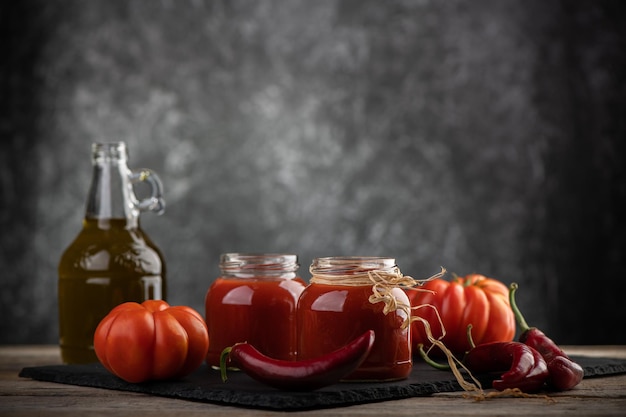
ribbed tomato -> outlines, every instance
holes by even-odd
[[[449,350],[456,355],[461,355],[470,349],[467,333],[467,325],[472,325],[471,334],[475,345],[490,342],[505,342],[512,341],[515,335],[515,318],[509,303],[509,291],[507,286],[500,281],[477,274],[471,274],[464,277],[456,277],[450,281],[435,279],[427,282],[417,290],[407,290],[412,306],[429,305],[434,306],[439,313],[446,334],[441,340]],[[425,306],[418,309],[414,309],[412,315],[421,317],[429,322],[434,339],[441,337],[442,329],[434,308]],[[423,344],[425,348],[432,346],[427,337],[424,324],[417,320],[412,323],[412,342],[415,353],[419,344]]]
[[[183,377],[198,368],[203,362],[208,350],[209,342],[207,326],[201,315],[190,307],[182,306],[171,306],[162,300],[149,300],[142,303],[128,302],[118,305],[99,323],[94,336],[94,349],[99,360],[106,369],[128,382],[136,383],[151,380],[160,380]]]

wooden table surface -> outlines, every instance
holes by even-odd
[[[285,415],[285,413],[250,409],[150,396],[142,394],[37,381],[17,376],[22,367],[61,364],[58,346],[0,346],[0,416],[53,416],[57,415],[80,416],[131,416],[135,417],[182,416],[262,416]],[[289,414],[338,417],[345,416],[490,416],[503,415],[510,416],[557,415],[580,416],[626,416],[626,373],[607,377],[586,379],[574,390],[551,395],[551,401],[540,398],[501,398],[478,402],[464,397],[462,392],[436,394],[428,396],[321,410],[293,412]],[[566,346],[565,350],[569,354],[626,358],[626,346]]]

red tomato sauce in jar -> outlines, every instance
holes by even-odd
[[[371,328],[375,333],[375,341],[370,354],[359,368],[345,379],[349,380],[384,381],[406,379],[412,370],[412,359],[409,318],[410,310],[397,309],[384,314],[385,302],[370,303],[370,298],[373,294],[373,282],[369,280],[368,272],[376,271],[381,274],[394,274],[397,269],[394,258],[377,258],[346,257],[342,258],[316,258],[311,266],[311,282],[300,296],[298,307],[298,326],[299,332],[298,359],[310,359],[337,350]],[[399,303],[411,306],[405,291],[398,287],[388,287],[389,293]],[[323,279],[318,279],[318,275],[324,275]]]
[[[209,349],[206,362],[211,366],[218,367],[220,355],[223,349],[239,342],[248,342],[265,354],[276,359],[293,360],[297,359],[297,339],[296,316],[297,301],[306,284],[295,274],[298,266],[296,255],[261,255],[228,254],[222,255],[221,262],[222,275],[216,279],[207,292],[205,299],[206,318],[209,334]]]

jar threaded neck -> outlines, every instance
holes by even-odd
[[[299,267],[298,259],[297,255],[277,253],[267,254],[261,253],[257,254],[253,253],[228,253],[220,255],[220,269],[223,275],[244,277],[249,276],[264,276],[290,278],[294,277]]]

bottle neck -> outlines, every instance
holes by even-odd
[[[123,143],[113,143],[111,144],[94,144],[92,152],[93,175],[87,202],[86,215],[87,219],[107,220],[112,219],[125,219],[128,228],[138,227],[138,221],[139,213],[133,204],[132,185],[130,181],[130,173],[127,165],[126,148]]]

